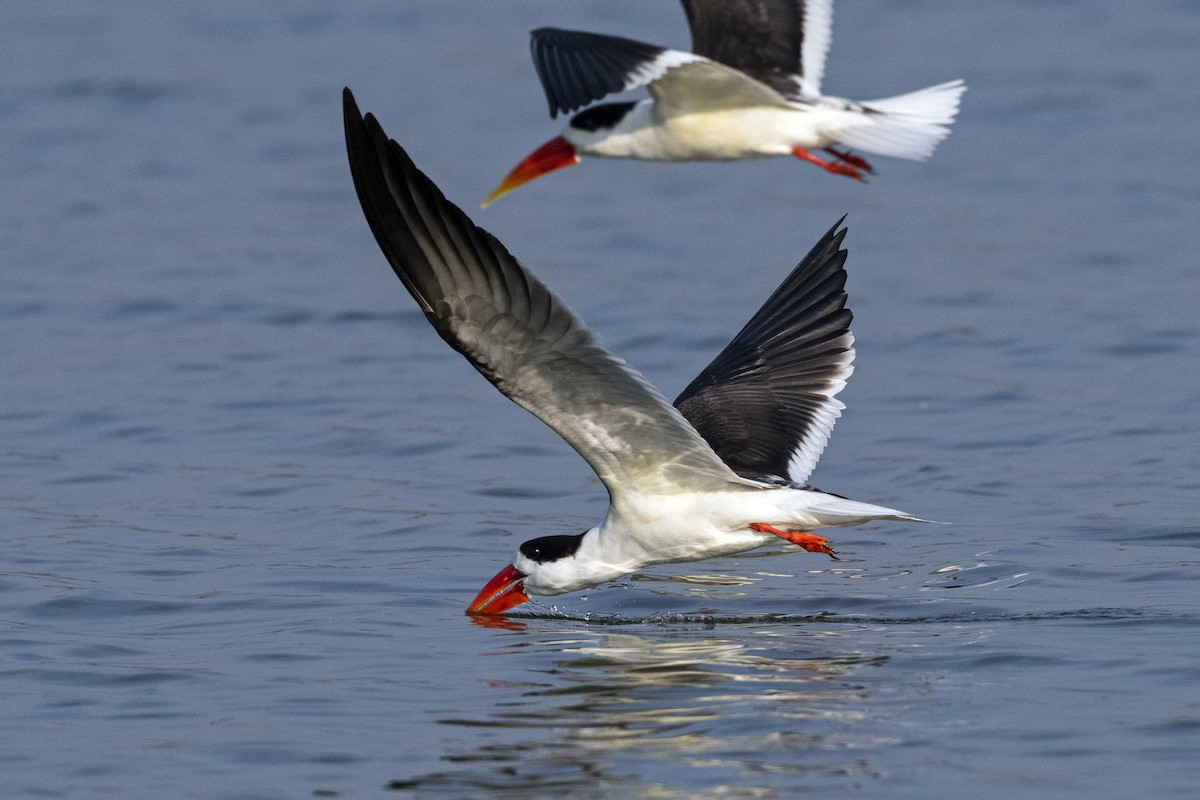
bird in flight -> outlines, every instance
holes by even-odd
[[[647,86],[650,99],[600,103],[572,116],[564,130],[520,162],[482,202],[483,206],[536,177],[579,162],[582,156],[662,161],[727,161],[793,155],[834,173],[861,180],[874,170],[866,160],[846,148],[916,160],[925,160],[948,134],[966,85],[959,79],[898,96],[859,102],[822,94],[821,82],[832,29],[832,0],[682,0],[694,44],[690,53],[614,36],[550,28],[532,31],[532,57],[552,115],[572,112],[610,94]]]
[[[363,116],[348,88],[344,92],[345,133],[352,176],[364,214],[386,259],[440,336],[507,397],[540,419],[570,444],[594,470],[610,494],[610,507],[604,522],[584,533],[547,535],[522,543],[513,559],[480,592],[467,608],[468,614],[500,615],[536,595],[556,595],[598,585],[651,564],[697,560],[742,552],[782,538],[806,550],[834,555],[826,539],[811,531],[883,519],[915,521],[911,514],[822,492],[806,484],[843,406],[835,397],[851,373],[854,350],[844,287],[846,251],[839,248],[846,232],[840,222],[825,235],[714,361],[671,403],[626,362],[607,351],[580,319],[492,235],[478,227],[425,176],[371,114]]]

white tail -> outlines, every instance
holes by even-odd
[[[866,110],[854,124],[836,130],[836,137],[842,144],[876,154],[919,160],[927,159],[940,141],[946,137],[958,111],[961,97],[967,86],[962,80],[955,80],[906,94],[860,103]]]
[[[923,522],[928,521],[898,510],[830,495],[826,495],[808,505],[803,509],[804,513],[814,516],[825,526],[837,527],[855,525],[874,520],[883,520],[887,519],[900,521]]]

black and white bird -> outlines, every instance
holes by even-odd
[[[623,360],[608,352],[570,309],[487,232],[479,228],[426,177],[370,114],[363,118],[348,88],[344,94],[345,133],[352,175],[363,210],[383,254],[439,334],[501,392],[550,426],[588,462],[608,490],[611,504],[605,521],[582,534],[546,536],[523,542],[513,560],[488,583],[467,609],[470,614],[500,614],[536,595],[555,595],[594,586],[652,564],[698,560],[746,551],[781,537],[810,551],[834,554],[824,539],[810,531],[880,519],[916,520],[904,512],[846,499],[806,485],[843,405],[835,397],[852,371],[851,312],[845,308],[843,230],[831,229],[712,363],[671,403]]]
[[[609,94],[647,86],[651,99],[595,105],[573,116],[564,131],[523,160],[482,203],[483,207],[525,182],[589,156],[660,161],[724,161],[793,155],[834,173],[858,179],[873,169],[867,161],[844,148],[917,160],[925,160],[948,133],[966,85],[959,79],[899,96],[859,102],[821,94],[821,79],[831,38],[832,0],[682,0],[692,34],[693,52],[685,52],[613,36],[549,28],[532,32],[532,56],[553,116],[574,111]]]

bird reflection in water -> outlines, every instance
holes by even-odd
[[[466,618],[470,623],[483,628],[516,631],[524,630],[528,625],[523,619],[502,616],[488,615],[474,615]]]
[[[484,713],[446,716],[440,723],[463,729],[463,749],[442,756],[458,768],[394,781],[392,789],[455,790],[533,796],[552,790],[559,796],[589,796],[620,791],[623,796],[705,797],[716,787],[737,787],[736,797],[772,794],[783,788],[831,789],[856,785],[873,774],[869,761],[870,749],[897,743],[878,739],[877,719],[871,736],[856,736],[855,722],[880,715],[871,709],[876,682],[859,680],[865,670],[886,662],[887,657],[848,650],[841,632],[786,626],[737,626],[739,638],[712,638],[709,630],[658,628],[653,637],[576,627],[525,634],[520,620],[509,619],[504,627],[516,638],[487,653],[546,665],[548,650],[560,653],[551,668],[525,674],[526,681],[496,680],[497,702]],[[494,671],[512,675],[511,664]]]

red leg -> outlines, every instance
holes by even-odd
[[[818,536],[810,532],[788,531],[780,529],[768,524],[755,522],[750,523],[748,527],[757,532],[773,534],[799,546],[809,552],[824,553],[838,560],[834,550],[828,546],[827,541],[824,537]]]
[[[796,157],[813,163],[832,173],[847,176],[865,182],[865,179],[861,171],[852,166],[846,164],[830,162],[820,158],[801,148],[794,148],[792,152]]]
[[[840,161],[851,166],[872,174],[875,173],[872,165],[863,158],[847,150],[838,150],[832,147],[825,148],[825,152],[830,154]]]

